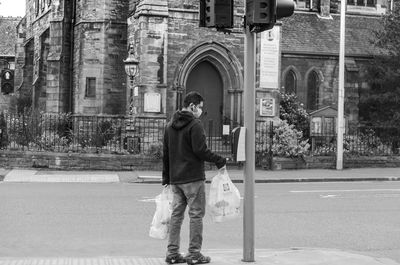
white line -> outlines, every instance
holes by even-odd
[[[290,191],[292,193],[315,193],[334,192],[376,192],[385,191],[400,192],[400,189],[352,189],[350,190],[304,190],[298,191],[300,190]]]

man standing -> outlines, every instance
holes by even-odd
[[[206,138],[204,129],[199,119],[202,113],[204,101],[201,95],[196,92],[190,92],[185,97],[182,110],[174,113],[172,119],[168,124],[164,136],[162,185],[170,185],[173,193],[173,208],[170,223],[170,232],[168,242],[166,262],[170,264],[180,263],[197,264],[210,263],[210,258],[201,254],[203,226],[203,218],[205,214],[205,207],[206,203],[205,194],[205,176],[204,161],[210,162],[214,162],[218,169],[223,168],[226,163],[226,159],[212,152],[206,145]],[[188,212],[190,219],[190,240],[188,253],[185,258],[179,253],[180,243],[180,232],[186,206],[189,208]]]

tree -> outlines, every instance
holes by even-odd
[[[378,127],[387,126],[400,128],[400,3],[396,0],[393,10],[382,18],[382,28],[375,31],[375,46],[379,52],[371,63],[368,72],[368,80],[371,86],[368,92],[360,97],[359,111],[360,115],[360,121],[367,125]]]

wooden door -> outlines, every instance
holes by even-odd
[[[219,72],[211,63],[207,61],[203,61],[194,67],[190,73],[187,80],[186,85],[186,92],[195,91],[199,92],[204,99],[204,105],[202,119],[207,135],[209,134],[209,120],[213,120],[213,130],[221,131],[220,130],[222,126],[223,104],[223,85],[221,77]]]

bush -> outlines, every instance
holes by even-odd
[[[307,153],[310,147],[308,143],[308,139],[304,140],[303,137],[303,133],[295,128],[294,129],[294,125],[289,125],[286,120],[281,120],[279,124],[274,128],[273,142],[272,149],[273,155],[283,157],[301,157]]]
[[[150,145],[148,151],[147,149],[146,155],[150,156],[154,158],[158,159],[162,158],[163,154],[163,144],[162,142],[158,142]]]

